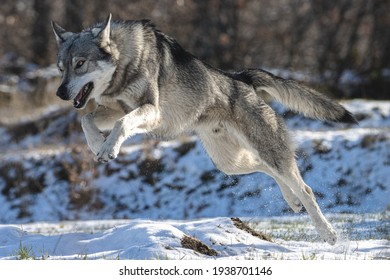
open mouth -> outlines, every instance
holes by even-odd
[[[93,82],[90,82],[85,85],[84,85],[76,97],[74,98],[73,103],[74,107],[78,109],[83,108],[86,103],[91,92],[94,86],[93,87]]]

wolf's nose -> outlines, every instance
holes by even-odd
[[[65,100],[69,100],[68,92],[67,90],[67,86],[65,84],[61,84],[57,91],[56,95],[62,99]]]

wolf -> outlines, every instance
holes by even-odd
[[[108,162],[116,158],[123,142],[135,134],[146,133],[168,138],[172,138],[189,131],[197,134],[216,167],[226,174],[246,174],[256,172],[263,172],[274,178],[279,185],[284,198],[293,211],[298,212],[304,207],[321,238],[332,245],[336,243],[337,234],[320,210],[312,190],[302,179],[296,163],[294,147],[281,117],[276,114],[265,99],[270,98],[310,118],[337,122],[356,123],[354,116],[342,106],[314,90],[293,80],[287,80],[260,69],[246,69],[235,72],[222,71],[202,61],[182,48],[177,41],[158,30],[150,20],[111,20],[111,13],[106,19],[78,33],[67,31],[52,21],[52,26],[58,47],[58,68],[62,75],[61,83],[56,93],[61,99],[71,101],[76,109],[83,109],[90,100],[95,100],[96,108],[81,118],[81,124],[89,148],[100,162]]]

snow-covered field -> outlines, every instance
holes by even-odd
[[[0,225],[0,258],[5,259],[31,258],[38,259],[112,259],[167,260],[226,259],[253,260],[257,259],[280,260],[292,259],[301,260],[320,260],[324,259],[337,260],[355,260],[390,259],[390,243],[384,231],[389,227],[389,216],[367,215],[342,215],[333,219],[339,234],[339,240],[335,247],[316,240],[316,234],[307,219],[288,217],[279,217],[262,219],[257,222],[252,220],[249,225],[260,230],[265,230],[276,237],[269,241],[263,240],[249,232],[238,228],[230,218],[213,218],[185,221],[125,220],[111,220],[47,223],[38,223],[19,225]],[[185,237],[195,239],[198,243],[192,247],[185,246]],[[350,232],[356,238],[350,239],[348,235]],[[203,250],[198,248],[205,245]]]
[[[1,127],[0,146],[0,259],[34,258],[39,259],[280,259],[390,259],[390,102],[355,100],[343,103],[359,118],[359,126],[336,125],[305,119],[278,106],[277,110],[284,116],[297,145],[297,158],[305,181],[312,187],[320,206],[339,234],[339,242],[333,247],[320,241],[306,213],[293,214],[287,207],[275,182],[264,174],[254,174],[242,176],[227,176],[216,170],[197,138],[191,135],[165,142],[140,136],[128,141],[118,158],[109,164],[99,164],[93,161],[78,127],[78,116],[72,111],[49,108],[40,119],[30,120],[12,127]],[[238,226],[230,217],[240,217],[243,224],[270,237],[271,241],[263,240]]]

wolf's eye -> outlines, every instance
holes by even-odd
[[[86,60],[79,60],[76,64],[76,68],[75,66],[76,69],[82,67],[84,65],[85,61]]]

